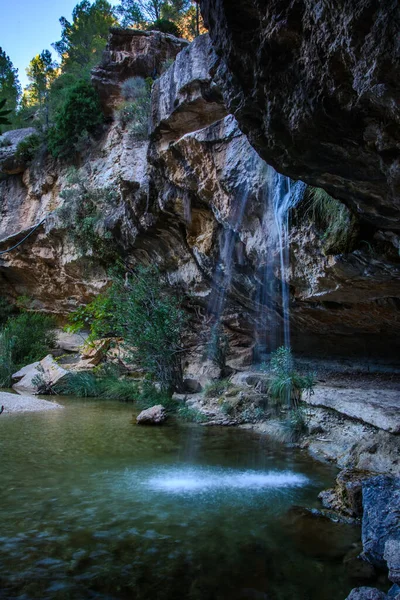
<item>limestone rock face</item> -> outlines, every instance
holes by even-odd
[[[137,76],[145,78],[150,77],[154,78],[161,74],[163,65],[166,61],[173,60],[176,56],[189,42],[170,35],[154,31],[150,32],[131,29],[112,28],[109,42],[100,65],[92,71],[92,81],[99,93],[105,115],[111,115],[113,110],[120,99],[121,84],[130,77]]]
[[[204,364],[204,346],[209,338],[211,315],[220,316],[231,345],[227,363],[231,370],[247,369],[267,335],[274,348],[282,342],[279,336],[282,323],[282,307],[276,297],[281,288],[276,225],[272,209],[271,168],[262,160],[221,98],[228,88],[223,76],[224,62],[212,46],[206,34],[188,46],[182,40],[156,33],[113,30],[102,66],[93,73],[111,115],[119,98],[121,84],[129,77],[151,75],[150,67],[176,55],[176,60],[153,85],[150,141],[139,141],[114,121],[104,128],[103,135],[82,154],[80,162],[86,183],[97,190],[112,186],[118,196],[115,203],[98,207],[102,216],[98,232],[114,244],[130,268],[140,264],[156,264],[185,297],[185,305],[192,318],[188,339],[191,350],[184,377],[199,380],[202,385],[216,373]],[[290,231],[291,265],[283,275],[289,286],[293,350],[320,356],[364,356],[396,359],[398,355],[400,332],[398,314],[400,299],[400,238],[397,232],[361,223],[352,251],[338,254],[325,250],[324,233],[309,223],[295,222]],[[24,294],[32,298],[34,309],[57,313],[62,319],[79,305],[87,303],[108,287],[107,264],[92,252],[82,253],[72,242],[68,231],[62,224],[56,211],[64,204],[61,195],[68,186],[68,166],[47,157],[20,173],[0,180],[1,213],[0,228],[0,252],[20,240],[47,215],[47,219],[19,249],[0,257],[0,283],[2,293],[13,299]],[[360,203],[359,219],[364,218],[364,209]]]
[[[223,82],[224,95],[229,111],[235,114],[241,128],[262,157],[280,172],[325,189],[335,197],[342,199],[363,215],[364,219],[380,228],[399,231],[400,227],[399,108],[398,104],[400,47],[397,34],[400,15],[400,6],[396,0],[362,0],[356,3],[343,2],[319,3],[304,1],[272,0],[267,2],[216,0],[201,0],[200,5],[215,48],[222,61],[219,74]]]

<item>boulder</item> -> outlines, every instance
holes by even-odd
[[[346,599],[347,600],[384,600],[387,598],[386,594],[381,591],[374,588],[366,587],[354,588]]]
[[[91,368],[98,365],[105,356],[110,347],[112,340],[111,338],[106,338],[104,339],[96,340],[88,344],[83,347],[81,352],[81,356],[83,360],[89,368]]]
[[[13,375],[13,378],[19,379],[16,384],[12,385],[14,390],[21,394],[37,394],[37,388],[33,381],[35,377],[39,376],[49,385],[54,385],[67,375],[69,372],[56,363],[52,355],[48,355],[42,360],[25,367]]]
[[[161,405],[156,405],[152,407],[142,411],[136,418],[137,424],[144,425],[158,425],[163,423],[167,418],[167,414],[165,408]]]
[[[0,136],[0,173],[11,175],[22,173],[26,167],[26,164],[21,160],[16,158],[15,154],[19,143],[32,134],[36,133],[35,128],[25,128],[16,130],[9,131]]]
[[[396,584],[400,584],[400,539],[390,539],[385,543],[384,554],[384,558],[386,561],[389,571],[389,578],[392,582]],[[400,522],[399,525],[400,528]]]
[[[318,496],[324,507],[354,518],[360,518],[362,515],[362,482],[366,479],[370,478],[371,474],[366,472],[350,469],[343,469],[336,478],[336,488],[322,491]]]
[[[387,568],[385,554],[390,563],[389,567],[397,582],[398,577],[399,559],[392,552],[399,548],[400,534],[400,478],[381,475],[363,481],[362,487],[363,507],[362,534],[363,558],[378,568]]]
[[[79,352],[81,348],[84,344],[89,334],[84,332],[77,334],[72,334],[61,330],[57,332],[56,347],[66,352],[73,353]]]

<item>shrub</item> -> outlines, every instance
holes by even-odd
[[[4,388],[11,387],[12,383],[11,375],[17,370],[15,365],[13,361],[12,352],[12,340],[8,332],[9,331],[2,330],[0,333],[0,388]]]
[[[37,155],[42,143],[41,137],[37,134],[31,134],[19,142],[15,154],[16,159],[22,161],[20,162],[28,163],[32,162]]]
[[[315,384],[314,375],[310,373],[305,375],[301,375],[295,370],[293,356],[290,348],[282,346],[272,353],[270,364],[271,379],[268,390],[271,398],[279,405],[285,404],[292,409],[297,409],[301,401],[303,392],[313,394],[313,388]]]
[[[119,124],[124,128],[128,127],[131,134],[138,140],[144,140],[148,138],[149,128],[149,121],[151,102],[151,86],[149,81],[139,77],[134,77],[125,81],[122,87],[122,94],[125,100],[124,104],[119,109],[117,115]]]
[[[357,241],[358,233],[358,224],[356,218],[352,213],[344,204],[330,196],[325,190],[318,188],[308,187],[305,194],[302,208],[305,217],[309,219],[316,227],[322,231],[323,250],[327,254],[336,254],[348,252],[353,250]]]
[[[229,338],[223,331],[221,325],[218,323],[212,327],[209,340],[206,346],[206,357],[212,361],[217,366],[221,369],[222,375],[226,369],[226,361],[229,350]]]
[[[176,37],[180,37],[181,33],[179,27],[172,20],[161,18],[156,20],[151,24],[149,25],[147,29],[150,30],[160,31],[164,33],[170,34]]]
[[[115,188],[107,187],[101,189],[88,186],[80,173],[71,171],[69,181],[70,185],[61,192],[60,196],[64,201],[62,206],[56,211],[61,223],[67,230],[68,235],[73,244],[82,255],[90,254],[97,259],[106,263],[114,262],[118,256],[118,251],[113,239],[111,232],[107,231],[104,225],[104,212],[115,206],[118,200],[118,194]]]
[[[16,311],[15,307],[5,298],[1,296],[0,297],[0,326],[4,325],[7,321]]]
[[[298,407],[298,408],[291,410],[285,419],[282,420],[281,425],[284,435],[286,441],[294,442],[298,441],[301,436],[307,432],[308,428],[309,417],[303,407]]]
[[[208,418],[205,414],[196,409],[185,406],[180,408],[179,408],[177,412],[177,416],[182,420],[187,422],[202,423],[207,422]]]
[[[230,386],[230,382],[226,379],[216,380],[205,385],[203,394],[207,398],[214,398],[220,396],[226,392]]]
[[[31,313],[25,312],[17,316],[9,318],[0,333],[0,387],[8,387],[12,384],[11,375],[22,367],[33,362],[43,359],[46,355],[55,345],[56,337],[54,329],[56,324],[53,318],[39,313]]]
[[[144,369],[154,381],[159,382],[163,391],[169,393],[176,389],[182,389],[182,336],[186,321],[186,316],[180,304],[180,299],[171,293],[156,267],[138,267],[135,272],[127,273],[124,279],[116,277],[108,293],[95,301],[95,306],[87,307],[73,314],[71,319],[77,331],[81,324],[90,322],[91,333],[104,334],[108,332],[123,338],[127,355],[125,360],[129,360]]]
[[[19,367],[26,365],[44,358],[50,349],[55,348],[56,336],[55,331],[56,323],[53,317],[39,313],[29,312],[24,312],[19,315],[8,320],[3,330],[11,340],[12,359],[14,364]]]
[[[6,148],[12,146],[12,141],[7,137],[2,137],[4,138],[0,139],[0,148]]]
[[[50,151],[54,157],[65,157],[71,154],[71,150],[79,140],[82,132],[86,131],[91,135],[102,122],[104,118],[97,93],[91,84],[83,80],[78,82],[67,91],[65,98],[56,116],[54,124],[48,131],[48,146]]]

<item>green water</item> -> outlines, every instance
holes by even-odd
[[[0,598],[39,599],[64,599],[211,600],[261,599],[270,600],[343,600],[355,583],[347,579],[342,563],[343,557],[360,535],[357,528],[331,523],[303,511],[298,507],[318,507],[317,493],[332,484],[337,471],[332,467],[313,462],[305,455],[284,447],[273,445],[264,437],[236,429],[210,428],[172,423],[159,428],[142,428],[132,424],[132,407],[120,403],[68,400],[64,410],[41,413],[0,417],[1,487],[0,519]]]

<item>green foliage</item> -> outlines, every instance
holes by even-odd
[[[4,138],[0,140],[0,148],[6,148],[12,146],[12,144],[11,140],[7,137],[5,136]]]
[[[32,134],[20,141],[17,147],[15,154],[16,159],[28,164],[36,157],[42,144],[42,138],[37,134]]]
[[[0,332],[0,387],[7,387],[11,385],[11,375],[17,370],[26,365],[44,358],[50,349],[55,346],[56,337],[54,329],[56,325],[53,318],[39,313],[28,312],[24,312],[14,317],[10,316]]]
[[[325,254],[337,254],[350,252],[354,249],[358,234],[358,226],[356,218],[346,206],[339,201],[330,196],[325,190],[318,188],[308,187],[301,208],[304,212],[304,216],[314,224],[322,233],[323,246]]]
[[[220,379],[222,380],[217,380],[205,385],[203,395],[207,398],[213,398],[218,397],[225,393],[229,388],[231,384],[227,379]]]
[[[297,407],[289,412],[286,418],[282,420],[281,425],[284,435],[285,441],[297,442],[301,436],[308,432],[308,427],[309,417],[303,407]]]
[[[226,367],[226,361],[229,350],[229,337],[224,333],[220,323],[216,323],[211,330],[210,337],[206,345],[205,352],[205,356],[212,361],[215,365],[219,367],[223,374]]]
[[[30,84],[24,89],[23,104],[26,106],[31,106],[37,104],[41,107],[45,106],[47,111],[47,105],[50,86],[57,76],[57,65],[53,60],[50,50],[43,50],[40,54],[36,55],[30,62],[26,71]],[[46,112],[46,121],[49,114]]]
[[[298,408],[304,392],[312,395],[315,382],[314,375],[310,373],[305,375],[301,375],[295,370],[293,356],[290,348],[282,346],[272,353],[270,364],[271,379],[268,390],[271,398],[280,406],[285,404],[290,408],[294,409]]]
[[[12,374],[17,370],[15,365],[13,361],[12,350],[12,339],[8,331],[3,328],[0,332],[0,388],[4,388],[11,387],[12,383]]]
[[[12,111],[10,110],[5,109],[6,101],[6,99],[4,99],[0,101],[0,125],[8,125],[10,124],[9,115],[10,115]]]
[[[1,296],[0,297],[0,327],[4,325],[11,316],[16,313],[16,308],[5,298]]]
[[[39,313],[29,312],[23,312],[17,316],[8,320],[4,328],[12,341],[12,358],[15,365],[22,366],[43,359],[50,349],[55,346],[56,336],[54,331],[56,324],[53,317]]]
[[[176,23],[168,19],[162,18],[156,20],[148,26],[147,30],[154,30],[158,31],[178,37],[180,37],[180,30]]]
[[[99,62],[106,45],[109,34],[109,29],[117,23],[112,6],[107,0],[96,0],[92,3],[88,0],[82,0],[75,7],[72,13],[72,22],[63,17],[59,18],[62,29],[61,40],[55,43],[54,47],[62,59],[62,66],[63,72],[74,72],[76,76],[83,69],[89,69]]]
[[[136,139],[143,140],[148,138],[149,126],[149,120],[151,104],[151,87],[145,78],[135,77],[127,80],[122,87],[122,94],[125,100],[123,104],[119,109],[117,115],[119,123],[123,128],[129,126],[129,130]]]
[[[97,337],[111,332],[124,339],[124,345],[128,355],[127,359],[143,368],[154,380],[159,382],[163,391],[170,393],[173,389],[182,389],[182,336],[186,321],[186,316],[180,304],[180,299],[171,293],[156,267],[138,267],[135,272],[127,273],[125,279],[116,277],[108,293],[84,309],[80,309],[71,316],[70,324],[77,330],[83,325],[90,323],[92,336]]]
[[[119,255],[111,233],[104,227],[104,213],[115,205],[118,200],[118,191],[114,188],[95,188],[87,185],[85,180],[81,173],[71,170],[69,181],[70,185],[61,192],[60,196],[64,201],[63,205],[56,211],[61,223],[67,230],[70,239],[79,252],[83,255],[90,255],[107,264],[115,261]]]
[[[0,105],[3,101],[3,108],[6,103],[9,111],[11,111],[7,114],[14,116],[17,108],[19,99],[21,95],[21,87],[18,78],[18,69],[14,68],[13,64],[10,59],[0,46]],[[7,123],[1,123],[1,114],[0,116],[0,124],[7,125]]]
[[[83,330],[90,329],[89,342],[112,335],[113,331],[114,306],[111,298],[107,295],[99,295],[90,303],[80,307],[69,315],[68,323],[66,330],[70,333],[77,333]]]
[[[138,267],[136,271],[127,276],[125,280],[120,279],[115,281],[110,293],[114,306],[114,321],[117,332],[124,340],[126,347],[134,361],[147,371],[155,380],[159,382],[163,390],[169,392],[182,387],[182,335],[186,320],[185,314],[180,304],[180,299],[171,293],[155,267]]]
[[[48,136],[48,146],[50,151],[54,157],[66,157],[71,155],[71,150],[79,141],[80,137],[84,131],[92,134],[96,129],[103,122],[104,118],[97,93],[91,84],[83,80],[76,82],[66,93],[65,98],[56,115],[53,126],[49,129]]]
[[[178,405],[176,401],[172,399],[170,395],[158,390],[149,382],[145,382],[140,385],[138,383],[109,372],[102,370],[99,372],[83,372],[71,373],[52,388],[51,392],[56,394],[88,398],[101,398],[107,400],[116,400],[124,402],[134,402],[138,408],[145,409],[160,403],[170,412],[175,412]],[[41,385],[39,379],[37,384]]]
[[[188,422],[197,423],[199,424],[208,422],[208,416],[196,409],[185,406],[182,407],[177,410],[177,416],[182,420]]]

